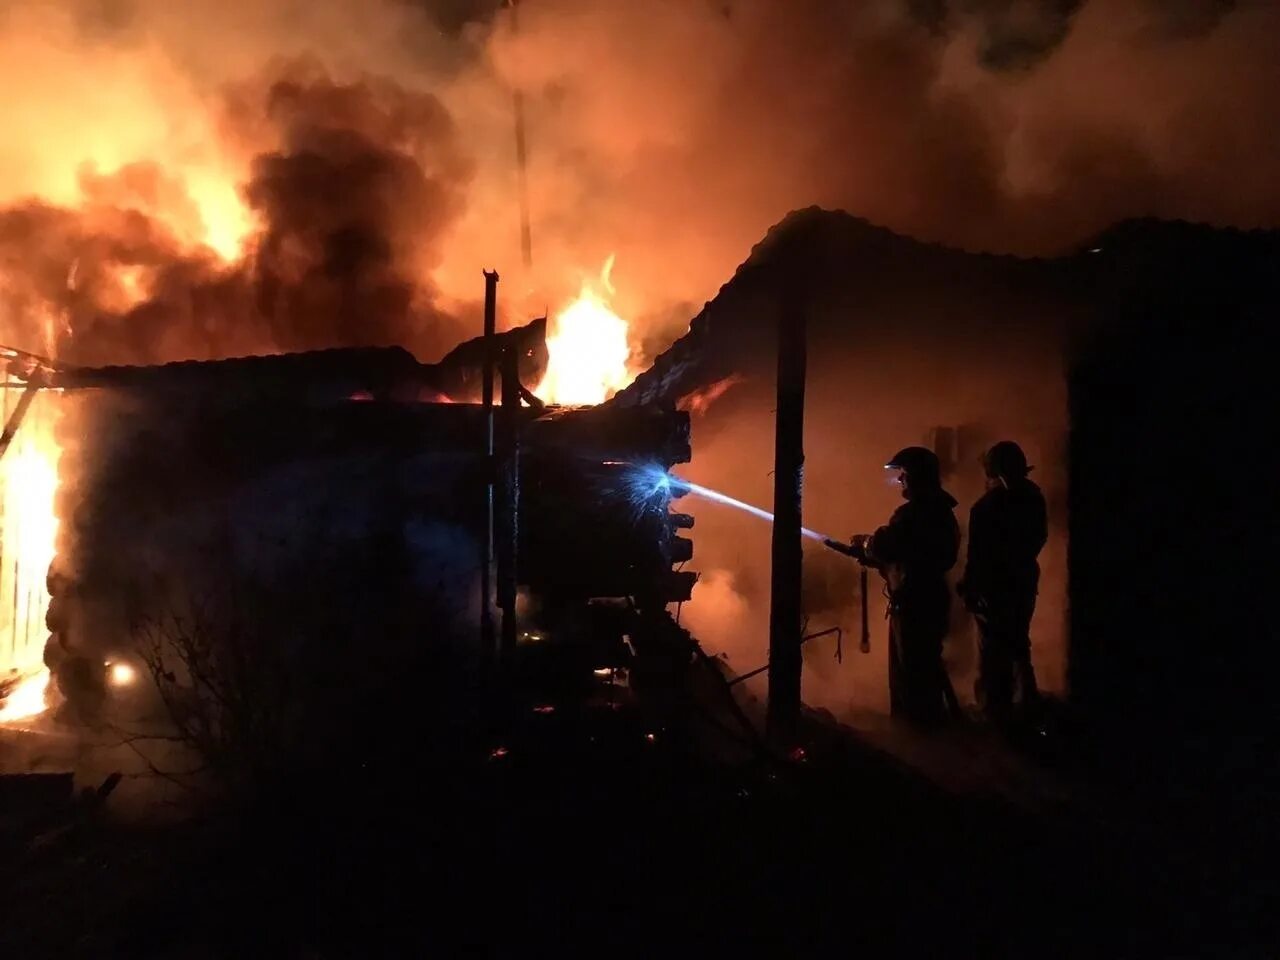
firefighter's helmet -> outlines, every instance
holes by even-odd
[[[1024,452],[1016,442],[1005,440],[995,444],[984,454],[983,461],[984,470],[989,478],[1010,481],[1024,478],[1031,470]]]
[[[940,484],[941,467],[939,459],[935,453],[927,448],[915,446],[899,450],[886,464],[886,469],[901,471],[909,482],[917,487]]]

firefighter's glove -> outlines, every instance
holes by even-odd
[[[866,544],[869,539],[868,535],[855,535],[848,544],[829,539],[823,540],[824,544],[835,551],[864,563],[866,562]]]

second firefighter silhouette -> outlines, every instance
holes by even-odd
[[[1038,591],[1039,571],[1037,558],[1047,540],[1047,509],[1040,488],[1027,477],[1031,469],[1021,448],[1010,440],[995,444],[983,457],[988,490],[971,509],[966,570],[958,589],[980,628],[980,673],[977,698],[990,718],[1000,723],[1010,718],[1016,678],[1024,707],[1034,707],[1040,700],[1031,659],[1029,631]]]
[[[960,535],[954,512],[957,501],[942,488],[938,458],[930,449],[910,446],[898,452],[885,467],[893,472],[906,502],[894,512],[888,523],[869,535],[855,536],[849,545],[827,540],[827,545],[881,571],[887,584],[890,606],[889,684],[891,713],[925,725],[942,720],[951,690],[940,655],[949,624],[950,594],[945,575],[956,564]]]

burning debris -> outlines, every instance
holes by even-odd
[[[47,707],[47,693],[51,677],[47,668],[38,668],[34,674],[12,681],[4,696],[3,707],[0,707],[0,723],[5,723],[29,719],[43,713]],[[15,667],[12,672],[21,674]]]

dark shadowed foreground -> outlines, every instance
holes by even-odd
[[[1077,794],[1034,806],[948,792],[862,744],[847,730],[811,717],[806,751],[788,760],[755,761],[705,683],[684,685],[688,699],[666,708],[594,675],[590,650],[524,647],[521,694],[484,722],[458,723],[473,707],[460,684],[426,683],[415,699],[402,681],[376,712],[355,712],[333,744],[334,763],[294,769],[246,808],[226,807],[188,822],[147,829],[91,818],[67,834],[6,835],[4,945],[11,956],[297,956],[433,955],[441,949],[501,954],[776,951],[788,956],[949,950],[960,956],[1253,954],[1273,943],[1265,856],[1274,840],[1258,783],[1223,802],[1232,773],[1222,761],[1196,778],[1178,775],[1183,794],[1157,787],[1155,762],[1139,772],[1132,743],[1100,751],[1103,741],[1065,723],[1024,761],[1031,775],[1106,786],[1104,803],[1081,803]],[[1125,775],[1099,762],[1124,757]]]

